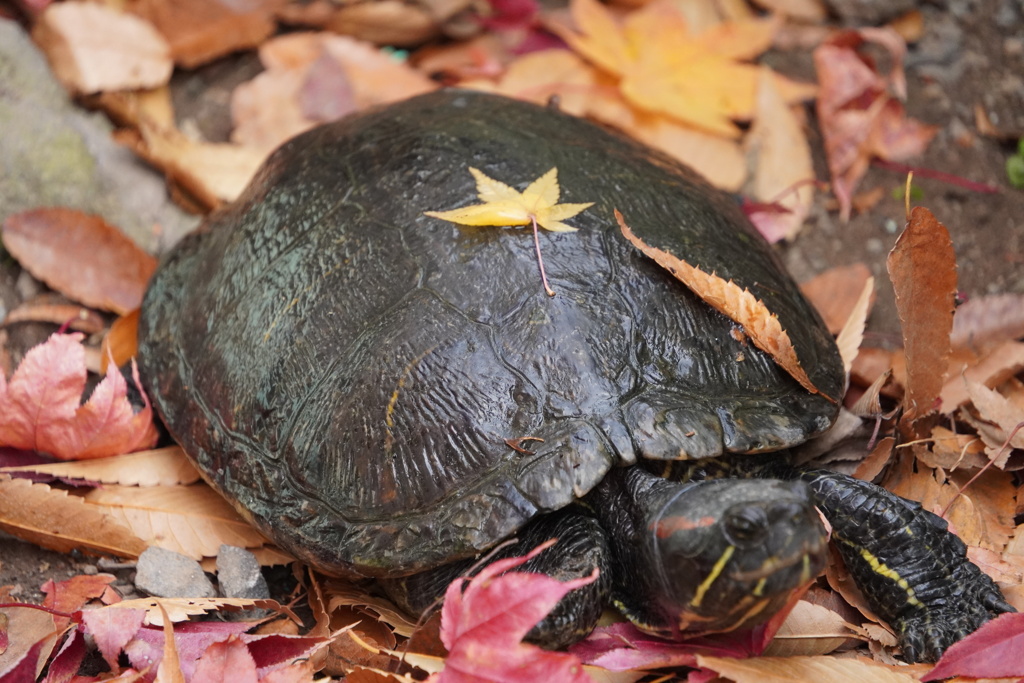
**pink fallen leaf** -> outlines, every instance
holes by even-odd
[[[82,618],[87,633],[91,634],[100,652],[112,671],[116,671],[119,667],[118,662],[119,654],[132,639],[142,626],[145,615],[145,610],[139,609],[101,609],[84,610]]]
[[[231,636],[226,640],[214,643],[209,646],[197,663],[195,671],[191,678],[191,683],[218,683],[229,680],[239,683],[258,683],[256,665],[246,645],[236,636]]]
[[[958,676],[973,678],[1015,678],[1024,677],[1024,659],[1020,655],[1024,650],[1024,613],[1008,613],[988,622],[972,634],[951,646],[931,671],[921,680],[926,682]]]
[[[116,367],[110,366],[105,377],[95,388],[89,400],[80,404],[86,383],[85,352],[81,344],[82,334],[76,333],[71,335],[54,334],[44,343],[29,350],[9,381],[0,372],[0,414],[5,418],[0,424],[0,445],[48,453],[63,460],[111,456],[154,446],[157,436],[148,399],[143,392],[144,407],[136,414],[127,398],[127,383]],[[137,369],[133,366],[135,384],[139,385]]]
[[[174,625],[174,642],[178,660],[178,667],[186,679],[191,679],[199,660],[212,644],[223,641],[234,635],[240,635],[250,628],[252,624],[241,622],[188,622]],[[123,648],[133,666],[142,670],[160,659],[165,646],[165,636],[162,628],[145,626],[137,630],[130,642]]]
[[[487,566],[470,580],[458,579],[448,587],[442,612],[441,638],[449,653],[443,670],[429,679],[435,683],[467,683],[484,680],[500,681],[505,683],[542,681],[546,680],[570,683],[587,683],[591,681],[577,658],[571,654],[546,651],[521,642],[526,633],[539,621],[570,591],[593,582],[597,577],[597,570],[589,577],[563,582],[542,574],[512,572],[505,574],[550,547],[554,541],[550,541],[536,548],[526,556],[497,561]]]
[[[830,173],[843,220],[848,220],[851,211],[853,193],[873,158],[894,161],[904,160],[925,150],[939,129],[907,118],[900,100],[905,99],[906,87],[902,63],[907,48],[901,37],[890,29],[867,29],[837,33],[814,50],[814,61],[820,84],[817,111],[822,130]],[[883,76],[876,71],[871,60],[858,50],[866,42],[878,43],[889,52],[893,66],[888,76]]]

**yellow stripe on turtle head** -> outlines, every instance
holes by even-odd
[[[693,598],[689,604],[693,607],[699,607],[706,593],[714,582],[721,574],[725,566],[731,558],[737,547],[730,545],[725,550],[719,558],[707,576],[698,587]]]

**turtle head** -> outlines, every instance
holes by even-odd
[[[637,625],[669,636],[683,632],[708,633],[751,627],[763,622],[785,605],[794,591],[817,576],[824,566],[827,537],[806,486],[800,482],[728,479],[681,484],[649,511],[647,554],[652,565],[652,613],[649,620],[659,623]]]

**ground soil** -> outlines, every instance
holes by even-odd
[[[928,208],[950,229],[959,261],[960,287],[965,296],[1024,291],[1024,191],[1009,188],[1004,166],[1024,128],[1024,7],[1019,0],[950,0],[942,5],[923,5],[926,34],[908,58],[909,114],[941,129],[926,155],[912,164],[1000,188],[995,194],[985,194],[918,175],[914,182],[923,193],[915,202]],[[899,326],[885,270],[885,259],[904,223],[903,199],[893,194],[903,186],[904,174],[873,167],[861,185],[861,192],[882,186],[886,196],[874,207],[843,225],[821,194],[808,222],[793,244],[782,247],[784,259],[798,281],[834,266],[864,261],[874,273],[880,291],[867,336],[868,345],[891,346],[899,345]],[[232,57],[199,71],[175,76],[175,103],[180,119],[193,121],[210,140],[226,139],[230,128],[227,105],[230,88],[260,71],[252,54]],[[0,533],[0,586],[11,585],[14,598],[27,601],[40,601],[39,586],[49,579],[57,580],[98,570],[94,559],[45,551]],[[813,75],[809,53],[775,55],[768,58],[794,74]],[[10,298],[18,267],[8,259],[0,263],[0,295]],[[980,107],[1006,139],[980,135],[976,126],[976,109]],[[818,178],[827,179],[820,138],[811,115],[812,144],[818,151]],[[121,569],[120,589],[128,588],[129,573]]]

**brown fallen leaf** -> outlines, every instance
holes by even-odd
[[[406,64],[367,43],[345,36],[314,33],[295,33],[269,40],[260,47],[260,59],[266,70],[247,83],[240,84],[233,93],[231,107],[234,126],[233,141],[268,152],[296,134],[341,114],[375,105],[393,102],[433,90],[438,85]],[[322,102],[336,100],[331,108],[325,108]]]
[[[160,627],[167,623],[176,623],[186,621],[191,617],[206,614],[210,612],[223,610],[231,612],[256,608],[272,610],[288,616],[297,622],[301,623],[290,609],[271,599],[219,598],[163,598],[152,597],[129,600],[125,600],[109,605],[105,609],[145,610],[146,614],[143,624]]]
[[[978,382],[989,388],[994,388],[1024,370],[1024,342],[1006,341],[982,355],[975,363],[962,367],[953,367],[947,380],[941,390],[940,397],[942,413],[949,414],[968,400],[967,382]]]
[[[133,0],[130,4],[130,11],[150,22],[167,40],[174,60],[178,65],[191,69],[233,52],[257,47],[275,31],[274,11],[284,0],[248,0],[241,2],[226,0]]]
[[[82,332],[88,335],[97,334],[105,330],[106,324],[101,315],[94,311],[79,305],[66,303],[64,297],[50,293],[45,293],[10,310],[3,320],[4,325],[22,322],[45,322],[60,326],[65,325],[71,330]]]
[[[268,540],[246,521],[214,490],[205,485],[136,487],[130,486],[107,485],[84,494],[83,501],[130,529],[148,544],[175,551],[196,559],[215,556],[223,543],[245,548],[257,548],[267,544]]]
[[[744,141],[744,146],[755,158],[753,184],[753,196],[760,202],[776,204],[787,211],[764,213],[755,224],[761,233],[770,243],[793,239],[800,230],[813,202],[814,186],[809,182],[815,178],[810,147],[800,122],[782,96],[770,70],[763,67],[757,85],[754,119],[750,132]]]
[[[137,131],[118,131],[114,138],[130,147],[145,160],[164,171],[168,178],[182,188],[206,209],[213,209],[225,202],[234,200],[247,185],[266,156],[266,152],[234,144],[201,142],[193,140],[176,129],[166,129],[143,123]]]
[[[34,484],[28,479],[12,479],[5,475],[0,475],[0,528],[12,535],[48,549],[64,552],[76,550],[134,558],[146,548],[146,543],[133,534],[127,527],[84,502],[80,497],[69,495],[67,491],[54,489],[44,484]]]
[[[825,607],[801,600],[794,607],[775,635],[772,641],[764,651],[764,656],[777,657],[812,656],[828,654],[847,643],[853,635],[847,626],[845,619],[836,612]]]
[[[187,459],[179,446],[171,446],[163,448],[104,458],[80,461],[1,468],[0,473],[21,472],[45,473],[58,477],[129,486],[168,486],[193,484],[199,480],[199,474]]]
[[[116,228],[97,216],[66,208],[40,208],[10,215],[3,222],[3,244],[25,269],[38,279],[72,299],[90,306],[125,314],[139,307],[148,281],[156,267],[156,259],[145,252]]]
[[[968,347],[972,349],[984,351],[1007,340],[1015,340],[1024,337],[1024,294],[1006,293],[972,298],[956,308],[951,337],[951,344],[955,347]]]
[[[698,665],[739,683],[781,683],[785,681],[814,681],[818,683],[844,683],[852,680],[861,683],[915,683],[918,679],[914,676],[874,662],[867,658],[807,657],[758,657],[739,659],[697,655]]]
[[[400,0],[375,0],[371,2],[348,3],[339,7],[327,22],[326,28],[333,32],[377,44],[402,46],[419,45],[437,36],[440,30],[439,22],[431,14],[419,5],[407,3]]]
[[[664,251],[647,245],[632,232],[619,211],[615,209],[615,217],[625,238],[641,251],[671,273],[708,304],[741,326],[754,345],[766,353],[785,371],[811,393],[819,394],[835,403],[835,399],[824,394],[815,387],[801,366],[791,341],[775,315],[765,305],[746,289],[742,290],[731,281],[726,281],[713,274],[709,274]]]
[[[850,265],[833,267],[800,285],[801,292],[818,312],[833,335],[838,334],[847,322],[871,274],[870,269],[863,263],[858,262]],[[872,293],[871,305],[876,297]]]
[[[896,293],[896,306],[901,322],[906,360],[907,383],[903,404],[905,411],[900,429],[914,438],[925,437],[931,428],[920,419],[936,411],[951,351],[949,339],[952,327],[957,283],[956,260],[948,230],[925,207],[914,207],[905,229],[888,257],[887,266]]]
[[[78,93],[88,94],[104,91],[159,87],[168,83],[173,69],[169,46],[151,24],[136,16],[120,12],[103,3],[53,3],[47,8],[33,28],[32,37],[46,55],[57,78],[68,88]]]

